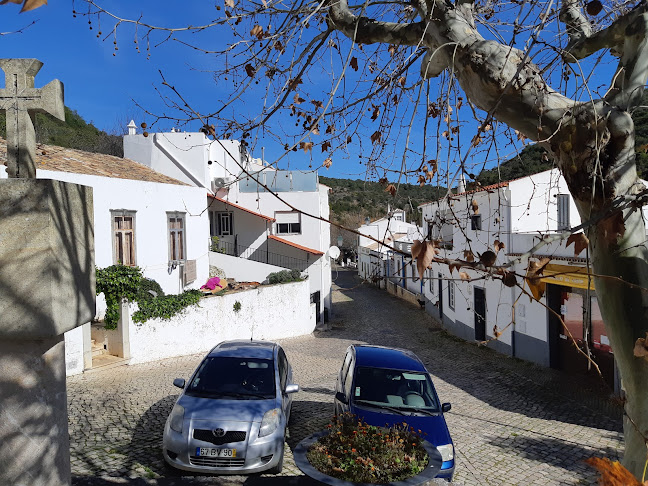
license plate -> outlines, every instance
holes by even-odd
[[[200,447],[196,449],[196,456],[205,457],[232,457],[232,458],[236,457],[236,449],[212,448],[200,448]]]

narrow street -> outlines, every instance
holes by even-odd
[[[280,341],[292,364],[296,381],[302,389],[295,398],[289,431],[283,477],[262,476],[252,477],[185,475],[166,466],[161,455],[161,440],[164,423],[178,393],[171,381],[177,377],[187,378],[203,356],[197,355],[88,373],[68,378],[68,387],[73,485],[148,484],[243,484],[250,485],[311,484],[294,465],[290,451],[302,438],[325,427],[331,417],[334,382],[347,346],[353,342],[409,348],[423,360],[431,374],[442,402],[451,402],[453,408],[446,416],[457,454],[456,484],[470,485],[536,485],[595,484],[595,474],[582,460],[592,456],[604,456],[617,460],[622,452],[621,409],[585,385],[554,370],[542,368],[498,354],[490,349],[461,341],[440,329],[433,318],[417,307],[361,282],[353,271],[334,270],[334,311],[331,330],[308,336]]]

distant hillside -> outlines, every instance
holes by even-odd
[[[37,142],[69,148],[123,157],[123,144],[121,136],[111,135],[98,129],[94,125],[86,123],[84,119],[75,111],[65,106],[65,123],[46,114],[37,113],[35,119],[35,128]],[[6,137],[6,119],[3,111],[0,115],[0,136]]]
[[[436,199],[443,194],[442,189],[435,186],[421,186],[413,184],[400,184],[397,195],[393,197],[385,190],[385,186],[379,183],[360,180],[339,179],[320,176],[319,181],[333,189],[329,197],[330,208],[333,214],[339,216],[345,213],[356,213],[365,218],[375,219],[386,215],[389,207],[403,209],[411,213],[413,209],[417,213],[417,206],[421,203]],[[414,218],[418,218],[415,213]]]
[[[484,170],[477,176],[477,180],[483,185],[490,185],[502,181],[509,180],[544,171],[553,167],[553,161],[551,157],[543,158],[545,150],[535,145],[528,145],[518,155],[492,169]],[[648,125],[648,109],[639,109],[632,114],[635,125],[635,145],[637,153],[636,160],[637,168],[640,178],[648,179]],[[648,105],[648,95],[644,95],[643,106]]]
[[[401,184],[395,197],[385,191],[385,186],[379,183],[360,180],[341,179],[324,177],[320,176],[320,182],[330,187],[329,202],[331,213],[331,220],[348,228],[356,229],[365,223],[366,218],[373,220],[386,216],[389,208],[395,208],[407,210],[407,220],[420,224],[420,216],[416,206],[425,202],[435,200],[444,194],[445,188],[427,185],[422,187],[414,184]],[[342,236],[342,249],[348,252],[355,250],[357,246],[357,236],[332,225],[331,230],[331,244],[338,245],[338,237]]]

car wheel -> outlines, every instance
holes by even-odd
[[[268,474],[277,474],[275,475],[281,474],[283,467],[284,454],[284,450],[282,447],[281,455],[279,461],[276,466],[275,466],[267,471]]]

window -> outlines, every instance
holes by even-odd
[[[301,214],[298,212],[275,212],[276,226],[276,234],[301,234]]]
[[[454,310],[455,308],[455,285],[454,281],[450,280],[448,282],[448,293],[449,305],[450,309]]]
[[[288,373],[288,364],[287,359],[283,350],[283,349],[279,348],[278,357],[278,367],[280,382],[281,391],[285,391],[287,383]]]
[[[127,266],[136,266],[135,245],[135,211],[130,211],[120,210],[118,211],[111,211],[113,230],[113,260],[114,264],[121,264]]]
[[[482,228],[482,218],[480,214],[474,214],[476,215],[471,215],[470,220],[471,218],[471,230],[481,230]]]
[[[570,196],[567,194],[557,194],[557,230],[560,231],[570,229]]]
[[[185,234],[184,230],[185,226],[185,218],[184,213],[177,213],[167,213],[168,217],[169,243],[169,261],[181,261],[186,259],[185,248]]]
[[[234,234],[233,229],[233,212],[210,212],[211,219],[210,224],[211,236],[230,236]]]

